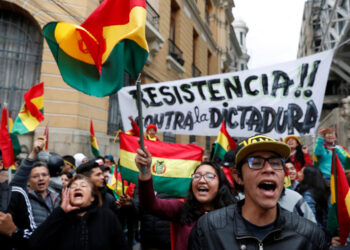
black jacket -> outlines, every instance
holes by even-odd
[[[99,188],[100,195],[101,193],[102,203],[102,208],[104,208],[111,209],[118,217],[118,211],[116,203],[116,200],[113,195],[112,195],[106,190],[108,189],[106,186],[100,189]]]
[[[66,213],[58,206],[53,212],[34,232],[29,240],[29,248],[37,250],[51,249],[54,250],[83,250],[87,249],[92,250],[124,249],[125,244],[122,230],[119,221],[113,212],[108,209],[93,207],[89,209],[85,215],[81,217],[77,216],[74,212]]]
[[[201,217],[192,231],[189,240],[189,250],[200,249],[204,250],[211,249],[215,250],[224,249],[242,249],[287,250],[291,249],[310,250],[312,249],[317,250],[328,249],[325,239],[324,233],[318,228],[316,224],[305,219],[278,206],[278,216],[272,231],[261,241],[251,235],[241,215],[240,209],[243,203],[241,202],[237,205],[231,205],[227,207],[213,211]]]
[[[0,184],[0,211],[2,212],[6,212],[7,208],[11,198],[11,189],[9,185],[7,180],[1,183]]]
[[[33,215],[29,198],[27,192],[20,187],[14,186],[12,189],[11,201],[8,207],[8,212],[12,215],[13,221],[16,226],[18,230],[13,234],[11,238],[11,242],[12,246],[21,249],[26,249],[26,242],[36,227]]]
[[[11,193],[10,202],[6,211],[11,214],[14,222],[18,230],[14,233],[10,239],[11,245],[12,247],[16,247],[18,249],[26,249],[26,242],[36,227],[35,223],[30,199],[28,195],[27,188],[27,183],[34,160],[28,158],[23,160],[13,179],[10,184],[11,188]]]
[[[141,211],[140,218],[141,225],[140,229],[141,239],[141,244],[143,248],[171,249],[170,228],[170,220],[164,220],[143,211]],[[158,193],[156,196],[163,199],[169,199],[174,197],[162,193]]]

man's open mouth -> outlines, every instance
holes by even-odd
[[[45,183],[38,183],[38,187],[41,188],[43,188],[45,185]]]
[[[276,183],[271,181],[264,181],[262,182],[257,186],[261,189],[269,191],[274,191],[276,188]]]

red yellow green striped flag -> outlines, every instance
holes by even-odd
[[[21,147],[18,138],[16,134],[12,133],[13,125],[14,124],[13,119],[11,115],[11,112],[9,112],[8,117],[8,130],[10,134],[11,139],[14,152],[15,156],[19,155],[21,152]]]
[[[155,141],[145,140],[144,142],[152,157],[151,171],[153,176],[153,181],[154,187],[157,192],[165,193],[177,197],[185,197],[189,189],[189,185],[191,181],[191,176],[196,166],[200,164],[203,153],[203,148],[193,144],[188,145],[184,144],[168,143],[160,141]],[[138,181],[139,172],[136,166],[135,161],[136,151],[139,147],[138,138],[124,133],[120,133],[120,162],[122,179],[130,181],[136,184]]]
[[[113,191],[113,193],[116,199],[119,199],[120,196],[124,194],[129,195],[127,196],[133,197],[134,194],[135,184],[126,180],[124,180],[121,178],[120,167],[113,165],[112,167],[111,174],[112,172],[112,177],[110,181],[111,182],[106,185]]]
[[[40,83],[35,85],[25,93],[24,98],[24,103],[14,123],[11,133],[20,134],[25,134],[34,130],[40,123],[44,118],[43,112],[44,102],[44,96],[43,98],[44,90],[44,83]]]
[[[327,230],[332,231],[340,230],[339,231],[340,242],[343,247],[346,242],[347,238],[350,233],[350,192],[349,185],[346,178],[344,171],[336,153],[333,152],[333,158],[332,163],[330,184],[331,192],[331,204],[329,210],[327,226]]]
[[[128,72],[136,80],[138,76],[145,64],[149,53],[147,42],[145,37],[146,17],[146,0],[105,0],[96,9],[80,26],[75,25],[64,22],[51,22],[44,26],[43,31],[44,36],[56,61],[64,81],[72,87],[86,94],[100,97],[110,95],[114,93],[123,87],[124,75],[124,71]]]
[[[96,157],[100,156],[100,150],[99,152],[98,142],[95,135],[93,125],[93,123],[91,119],[90,128],[90,137],[91,149],[94,156]]]
[[[15,161],[15,159],[14,152],[10,135],[8,129],[7,112],[7,108],[8,107],[4,106],[2,111],[0,127],[0,147],[2,154],[2,158],[5,169],[14,165]]]
[[[236,143],[233,139],[228,133],[226,129],[225,121],[223,121],[218,135],[214,151],[214,158],[215,156],[222,160],[224,160],[224,156],[226,153],[227,152],[231,150],[234,151],[236,150]]]
[[[8,130],[11,134],[12,130],[14,124],[12,116],[10,110],[8,113]]]

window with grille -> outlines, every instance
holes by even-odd
[[[19,13],[5,9],[0,9],[0,93],[0,109],[4,103],[6,103],[13,117],[16,117],[23,102],[23,95],[28,89],[40,81],[40,75],[42,55],[43,45],[43,37],[41,33],[40,27],[27,17]]]
[[[176,135],[170,132],[164,132],[163,137],[164,142],[176,143]]]
[[[194,135],[190,135],[189,138],[189,142],[190,144],[195,142],[196,140],[196,136]]]
[[[206,148],[205,149],[210,152],[211,151],[211,147],[210,136],[206,136]]]

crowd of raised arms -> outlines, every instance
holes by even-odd
[[[5,250],[10,249],[83,249],[140,249],[144,250],[223,249],[350,249],[350,234],[345,236],[336,223],[332,225],[331,212],[332,157],[337,156],[349,183],[350,179],[350,156],[344,147],[338,144],[335,131],[330,128],[320,128],[314,149],[309,149],[298,136],[289,136],[277,140],[264,135],[256,135],[237,142],[236,150],[227,152],[223,160],[213,159],[203,156],[203,160],[191,173],[191,180],[186,197],[177,197],[155,191],[152,170],[152,156],[147,147],[135,149],[135,153],[130,160],[139,170],[138,183],[122,180],[119,161],[115,161],[112,155],[90,159],[80,152],[62,156],[56,153],[44,151],[45,137],[36,137],[31,151],[26,158],[19,161],[15,169],[5,170],[0,160],[0,248]],[[160,141],[156,136],[157,128],[154,124],[146,128],[145,140]],[[129,135],[139,136],[139,130],[132,116],[129,116],[134,129],[127,131]],[[346,204],[350,210],[350,200]]]

